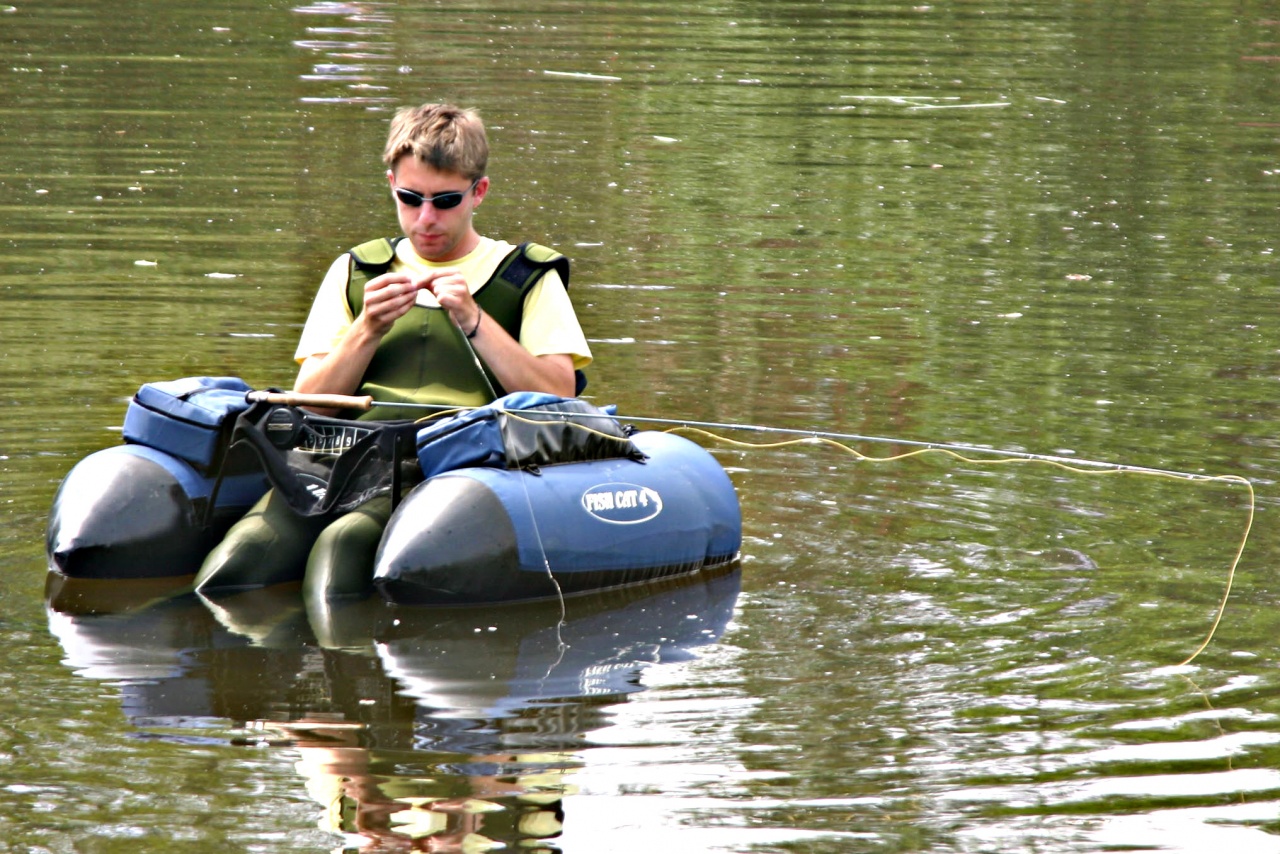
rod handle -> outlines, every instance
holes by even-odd
[[[251,403],[263,402],[280,405],[338,409],[351,409],[369,412],[373,404],[373,396],[359,396],[332,394],[312,394],[293,392],[250,391],[246,395],[246,400]]]

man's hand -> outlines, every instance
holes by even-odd
[[[466,333],[474,329],[480,318],[481,310],[471,294],[465,279],[458,271],[450,269],[433,271],[415,282],[417,288],[427,290],[434,296],[441,307],[448,311],[454,323]]]
[[[455,325],[466,331],[474,329],[481,315],[481,309],[475,301],[462,274],[453,269],[440,269],[415,277],[403,272],[386,273],[371,280],[366,284],[361,318],[369,333],[378,340],[387,333],[395,322],[413,306],[420,290],[425,290],[432,294],[440,306],[448,312]]]
[[[409,276],[403,273],[396,272],[382,275],[370,280],[365,286],[362,313],[363,322],[369,327],[369,331],[379,338],[388,332],[396,320],[405,314],[413,305],[420,286]]]

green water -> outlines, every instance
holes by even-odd
[[[0,837],[11,851],[193,851],[402,850],[473,836],[545,851],[1280,851],[1276,539],[1277,211],[1280,206],[1280,10],[1274,2],[1012,3],[715,2],[688,9],[653,2],[115,3],[56,0],[0,8],[0,614]],[[560,637],[546,608],[404,617],[399,626],[360,612],[318,634],[287,600],[262,599],[222,614],[185,600],[97,615],[45,610],[44,526],[54,489],[76,459],[117,441],[126,398],[144,381],[210,373],[287,387],[297,335],[322,272],[343,249],[396,228],[378,157],[391,110],[430,99],[480,107],[490,129],[492,190],[477,221],[485,234],[554,245],[575,259],[571,292],[596,356],[588,395],[625,413],[981,446],[1252,480],[1257,518],[1216,636],[1194,663],[1179,667],[1209,633],[1249,516],[1249,492],[1240,484],[961,461],[938,453],[876,463],[827,444],[754,449],[702,436],[734,477],[745,515],[740,574],[573,606]],[[409,810],[420,838],[392,830],[397,797],[444,798],[450,808]],[[914,445],[846,442],[869,457],[890,457]],[[740,443],[786,437],[718,429]]]

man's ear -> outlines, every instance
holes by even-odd
[[[477,182],[473,191],[473,208],[479,205],[483,200],[490,186],[490,179],[486,176],[482,176]]]

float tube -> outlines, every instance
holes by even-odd
[[[683,575],[734,563],[741,547],[741,511],[729,476],[709,452],[683,437],[652,431],[633,432],[606,412],[579,400],[523,394],[508,396],[479,409],[429,423],[417,432],[417,455],[424,479],[398,501],[368,574],[372,587],[391,603],[467,605],[553,598]],[[225,532],[271,485],[263,459],[237,440],[241,427],[264,421],[253,391],[238,378],[197,377],[142,386],[125,417],[124,444],[93,453],[73,467],[60,486],[51,509],[45,542],[50,568],[68,578],[133,579],[191,575]],[[619,442],[595,440],[566,453],[577,435],[624,435],[619,451],[599,450]]]
[[[435,475],[413,489],[393,515],[383,535],[373,567],[373,583],[390,602],[473,605],[489,601],[544,599],[682,574],[726,564],[737,558],[741,537],[739,505],[728,476],[711,455],[692,441],[670,434],[642,431],[630,437],[645,459],[621,458],[545,466],[537,470],[467,467]]]
[[[177,381],[144,385],[130,402],[123,426],[124,444],[96,452],[77,463],[64,478],[54,498],[46,532],[46,550],[51,568],[70,578],[134,579],[178,576],[196,573],[205,555],[270,485],[259,463],[249,455],[227,455],[236,416],[248,408],[249,386],[237,378],[194,377]]]

